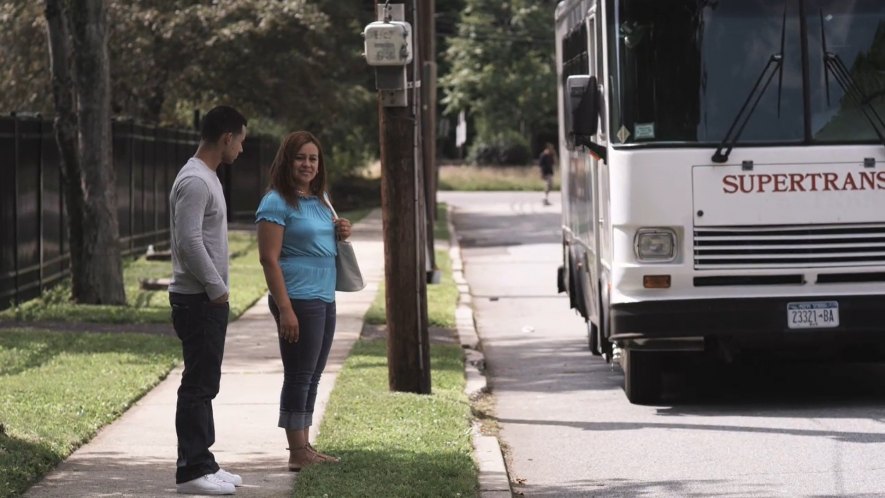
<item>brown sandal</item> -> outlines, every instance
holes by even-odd
[[[293,449],[287,448],[290,452],[290,455],[288,465],[288,470],[291,472],[299,472],[304,468],[311,465],[324,462],[322,458],[312,450],[309,445]],[[293,463],[292,458],[293,453],[298,451],[304,451],[308,457],[307,461],[300,464]]]
[[[330,463],[340,463],[340,458],[330,455],[322,453],[317,450],[309,443],[307,443],[306,446],[307,449],[322,460],[322,461]]]

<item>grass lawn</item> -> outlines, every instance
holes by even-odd
[[[471,191],[544,191],[544,183],[540,175],[540,170],[537,165],[515,166],[508,167],[498,166],[444,165],[439,168],[439,190]],[[558,172],[553,179],[553,190],[560,190],[560,178]]]
[[[8,328],[0,330],[0,498],[18,496],[81,445],[90,440],[100,428],[118,418],[126,409],[163,379],[180,360],[180,344],[175,336],[115,333],[80,333]],[[131,324],[148,323],[170,323],[167,291],[144,291],[139,288],[139,279],[168,277],[171,272],[171,262],[151,262],[142,258],[125,264],[124,277],[129,305],[124,307],[78,305],[67,302],[70,287],[60,286],[18,308],[0,312],[0,320],[52,321]],[[236,318],[267,292],[264,277],[258,259],[257,242],[253,232],[231,232],[231,313]],[[368,210],[340,214],[355,221],[368,214]]]
[[[477,470],[472,458],[470,404],[464,392],[464,355],[458,345],[431,344],[432,395],[422,395],[389,392],[386,341],[362,339],[356,343],[337,380],[320,429],[318,447],[342,458],[342,465],[319,465],[303,470],[295,488],[295,497],[369,496],[423,497],[436,496],[477,496]],[[428,285],[428,317],[430,326],[453,328],[455,308],[458,292],[451,275],[451,263],[446,251],[436,251],[436,259],[441,272],[441,284]],[[366,318],[369,323],[385,324],[384,290],[382,285]],[[440,206],[437,221],[437,240],[448,240],[445,206]]]
[[[428,316],[428,326],[454,328],[455,324],[454,312],[458,297],[458,290],[452,278],[451,261],[447,251],[436,250],[435,254],[437,266],[441,273],[440,284],[427,284]],[[366,322],[373,325],[386,324],[385,287],[383,281],[379,286],[379,291],[365,317]],[[447,225],[447,211],[445,203],[438,203],[435,232],[435,239],[440,242],[447,241],[449,237]]]
[[[81,445],[91,439],[101,427],[116,419],[132,404],[165,377],[178,361],[180,346],[175,337],[138,334],[104,334],[55,332],[32,330],[0,329],[0,497],[5,498],[19,495]]]
[[[140,288],[141,279],[171,278],[171,261],[149,261],[142,257],[124,262],[124,283],[127,299],[127,306],[88,305],[71,303],[68,299],[70,295],[70,280],[49,290],[41,297],[27,302],[16,308],[11,308],[0,312],[0,320],[73,322],[135,324],[171,323],[167,290],[148,291]],[[231,318],[238,317],[267,292],[265,282],[258,258],[257,240],[253,231],[231,231],[229,236],[230,246]]]
[[[452,279],[451,270],[451,261],[447,251],[435,250],[437,265],[441,273],[440,284],[427,284],[428,316],[428,326],[435,327],[454,328],[455,324],[454,311],[458,295],[457,287]],[[374,325],[386,324],[385,286],[382,281],[379,285],[378,293],[365,317],[365,322]]]
[[[70,303],[69,299],[70,293],[70,280],[47,291],[41,297],[0,312],[0,321],[38,321],[137,324],[171,324],[167,290],[149,291],[140,288],[141,280],[167,278],[171,277],[171,261],[149,261],[143,257],[124,262],[124,285],[127,298],[127,306],[86,305]],[[268,291],[259,261],[257,240],[254,231],[229,231],[231,303],[231,320],[241,315]],[[371,208],[339,213],[353,222],[357,222],[368,214]]]
[[[300,496],[476,496],[477,471],[471,455],[469,402],[464,392],[463,353],[458,345],[431,345],[432,395],[419,395],[388,391],[386,346],[383,340],[358,341],[338,378],[323,421],[318,447],[342,457],[344,465],[318,465],[302,471],[295,492]],[[116,333],[112,334],[76,333],[8,329],[0,331],[0,498],[17,496],[115,418],[169,373],[180,357],[178,340],[174,337]],[[168,305],[163,291],[150,293],[128,288],[131,303],[121,311],[65,304],[61,290],[43,297],[40,303],[21,307],[17,313],[31,320],[59,320],[151,323],[155,320],[168,323]],[[238,315],[266,291],[253,235],[232,234],[232,312]],[[442,274],[441,284],[428,286],[430,325],[453,327],[456,293],[447,252],[437,251],[437,261]],[[126,285],[135,285],[139,278],[168,276],[168,264],[139,260],[126,265]],[[41,307],[56,308],[52,313],[41,311]]]
[[[295,497],[342,497],[383,496],[387,497],[476,496],[477,472],[471,455],[469,402],[464,393],[463,355],[459,346],[434,344],[431,348],[432,384],[433,395],[422,395],[389,392],[386,347],[384,340],[362,340],[356,343],[337,380],[323,419],[317,446],[322,450],[341,457],[343,464],[311,466],[302,471],[296,485]]]

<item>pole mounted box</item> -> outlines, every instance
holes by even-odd
[[[367,24],[362,34],[364,38],[364,55],[368,64],[374,68],[377,89],[379,93],[379,101],[382,107],[408,107],[409,82],[407,80],[407,67],[413,60],[413,50],[412,27],[405,19],[405,4],[376,4],[377,21]]]
[[[375,21],[366,26],[364,31],[365,45],[365,56],[367,63],[371,66],[404,66],[412,61],[412,29],[409,23],[401,21]]]

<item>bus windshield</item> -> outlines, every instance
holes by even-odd
[[[608,0],[610,81],[611,141],[614,145],[661,144],[718,144],[725,136],[773,55],[781,57],[778,69],[747,122],[737,144],[806,144],[881,143],[878,132],[863,111],[885,118],[885,0]],[[844,73],[858,91],[846,95]],[[846,70],[836,76],[833,60],[842,62]]]

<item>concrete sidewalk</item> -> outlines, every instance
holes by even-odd
[[[228,327],[220,394],[213,403],[216,427],[216,444],[211,448],[223,469],[242,475],[245,485],[237,489],[237,496],[258,497],[291,496],[296,475],[287,471],[287,445],[283,431],[277,427],[279,393],[283,374],[274,322],[267,308],[265,298]],[[163,381],[112,424],[102,429],[92,441],[79,449],[24,495],[30,497],[139,496],[175,496],[176,438],[174,424],[176,393],[180,380],[182,367],[178,367]],[[335,341],[320,387],[312,431],[313,440],[338,373],[362,329],[364,315],[373,300],[384,274],[384,258],[380,210],[375,210],[355,226],[352,241],[368,286],[358,293],[338,293],[336,297],[338,318]]]

